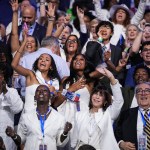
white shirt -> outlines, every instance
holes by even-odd
[[[141,115],[142,112],[143,115],[144,117],[145,111],[141,108],[139,108],[138,112],[137,125],[137,140],[139,144],[139,139],[140,135],[143,135],[143,123]],[[140,112],[141,110],[141,112],[140,114]],[[140,111],[139,111],[139,110],[140,110]]]

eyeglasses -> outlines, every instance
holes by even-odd
[[[148,88],[144,89],[146,90],[138,89],[136,90],[136,94],[140,95],[144,93],[145,94],[147,95],[150,94],[150,89]]]
[[[73,43],[77,43],[77,40],[68,40],[67,42],[68,44]]]

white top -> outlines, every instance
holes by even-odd
[[[95,150],[119,150],[119,148],[115,139],[111,121],[110,115],[108,111],[106,110],[104,113],[102,109],[98,109],[100,110],[96,113],[92,114],[87,111],[79,112],[76,114],[74,131],[73,132],[73,136],[71,140],[71,147],[76,147],[76,150],[78,149],[78,147],[84,144],[88,144],[91,145],[97,149]]]
[[[7,150],[16,150],[16,147],[12,139],[6,135],[5,131],[7,127],[8,126],[12,126],[10,127],[14,128],[14,114],[16,114],[20,112],[23,108],[23,103],[16,89],[10,88],[7,87],[8,92],[4,95],[2,92],[0,95],[0,136],[2,136],[5,145]]]
[[[23,115],[18,126],[18,129],[17,134],[21,137],[23,145],[24,143],[25,145],[24,150],[39,150],[39,145],[43,143],[46,145],[47,145],[47,150],[57,150],[56,146],[64,145],[67,143],[68,139],[67,137],[63,142],[63,144],[60,140],[61,135],[63,132],[65,124],[65,120],[63,116],[58,113],[58,112],[51,108],[51,112],[45,122],[44,127],[44,139],[41,131],[40,120],[39,121],[36,112],[36,110],[34,110],[28,113],[24,114]]]
[[[124,26],[117,24],[113,24],[114,26],[114,33],[112,37],[111,38],[110,43],[114,45],[118,45],[116,44],[118,43],[121,33],[123,37],[126,38],[125,34],[126,30]],[[146,2],[145,2],[142,0],[141,0],[139,4],[138,8],[134,16],[132,17],[130,23],[131,21],[131,25],[132,24],[138,25],[141,20],[142,20],[145,10]],[[101,2],[100,4],[99,0],[94,0],[95,9],[98,19],[106,21],[109,21],[109,16],[110,16],[109,12],[105,11],[106,10],[101,9]]]
[[[35,92],[37,88],[39,85],[40,84],[34,84],[30,86],[27,86],[26,89],[25,102],[24,109],[24,113],[26,113],[36,108],[36,106],[34,102],[34,100]]]

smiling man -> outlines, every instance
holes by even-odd
[[[146,145],[147,145],[147,149],[150,149],[150,135],[148,134],[147,133],[147,129],[149,126],[149,118],[148,116],[150,108],[150,82],[146,82],[144,83],[138,84],[135,89],[135,94],[137,99],[138,105],[138,107],[129,109],[128,110],[121,113],[121,116],[117,127],[115,132],[116,138],[119,143],[119,147],[123,150],[135,150],[142,146],[146,149]],[[143,145],[140,145],[141,136],[144,140],[142,141],[144,142]],[[146,136],[144,135],[147,135],[147,139],[146,141]]]
[[[149,70],[150,68],[150,41],[147,41],[142,44],[141,52],[140,56],[143,58],[143,62],[144,66],[146,66]],[[125,86],[132,87],[136,86],[135,85],[135,83],[133,79],[133,74],[136,66],[138,66],[142,64],[137,64],[137,65],[130,68],[127,73],[125,84]]]

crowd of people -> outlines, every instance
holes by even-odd
[[[5,20],[0,20],[0,123],[0,149],[3,150],[120,150],[150,150],[150,4],[149,0],[44,0],[11,0],[6,4],[11,7],[12,19],[7,26]],[[0,9],[2,15],[3,13]]]

